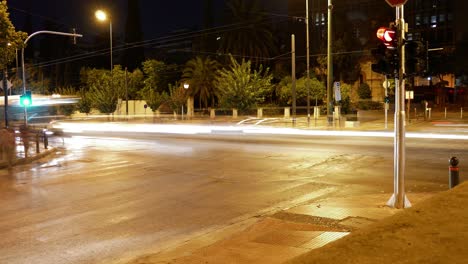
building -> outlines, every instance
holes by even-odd
[[[456,0],[409,0],[405,6],[405,20],[408,24],[408,39],[422,39],[428,42],[430,49],[443,48],[443,51],[434,51],[429,53],[430,69],[434,76],[425,76],[409,82],[410,86],[425,88],[445,86],[451,88],[463,85],[463,79],[468,84],[468,78],[462,78],[468,75],[468,27],[463,18],[468,7],[468,1]],[[384,96],[382,84],[386,77],[371,71],[372,57],[369,52],[379,44],[375,34],[379,27],[388,25],[395,20],[395,9],[390,7],[384,0],[333,0],[333,40],[344,39],[345,52],[360,52],[360,75],[355,87],[364,82],[368,83],[371,87],[374,100],[382,100]],[[313,63],[317,54],[325,54],[327,46],[327,9],[328,1],[315,1],[309,0],[310,24],[310,39],[311,59]],[[293,21],[290,26],[290,31],[296,35],[296,47],[298,56],[305,55],[305,24]],[[305,0],[288,0],[288,15],[299,19],[305,16]],[[435,103],[441,100],[436,92],[432,92]],[[335,72],[333,77],[338,78],[339,73]]]

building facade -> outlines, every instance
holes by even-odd
[[[428,54],[429,62],[429,73],[433,72],[433,76],[426,76],[409,81],[409,89],[415,87],[433,89],[438,85],[453,88],[463,84],[454,76],[468,76],[468,56],[468,27],[463,18],[468,7],[468,1],[456,0],[409,0],[405,6],[405,20],[408,25],[407,39],[413,39],[422,40],[427,43],[430,50]],[[378,28],[382,26],[387,26],[395,20],[395,9],[390,7],[384,0],[333,0],[333,42],[344,38],[347,52],[360,52],[360,61],[359,65],[361,73],[355,87],[364,82],[368,83],[372,90],[373,100],[383,100],[384,92],[382,85],[385,77],[371,70],[372,58],[370,51],[377,46],[378,41],[375,35]],[[310,24],[310,38],[311,56],[326,53],[327,43],[327,15],[328,1],[315,1],[309,0]],[[293,21],[290,26],[290,31],[296,35],[296,46],[298,56],[304,55],[305,45],[305,24]],[[307,0],[288,0],[288,7],[289,16],[301,18],[305,17],[305,4]],[[440,91],[433,91],[433,101],[441,101],[441,98],[437,98]],[[335,80],[339,73],[334,73]],[[310,61],[315,61],[313,56]]]

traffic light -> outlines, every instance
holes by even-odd
[[[377,36],[385,45],[388,49],[396,50],[398,46],[398,42],[397,29],[394,27],[388,28],[384,27],[380,27],[377,31]]]
[[[398,68],[399,64],[398,51],[398,40],[397,31],[394,27],[390,28],[382,27],[377,30],[377,37],[382,41],[376,49],[372,50],[372,54],[374,58],[375,62],[372,66],[372,71],[386,75],[393,75]]]
[[[387,95],[384,99],[384,103],[388,103],[386,104],[390,103],[390,97],[388,96]]]
[[[372,71],[382,74],[387,75],[393,73],[393,68],[391,64],[389,59],[390,59],[387,48],[384,44],[381,43],[377,48],[372,50],[371,52],[374,58],[375,64],[374,62],[371,66]]]
[[[27,107],[32,105],[32,96],[31,91],[27,91],[22,95],[20,97],[20,105],[24,107]]]
[[[427,48],[424,42],[419,40],[413,40],[405,42],[405,55],[406,61],[405,66],[407,75],[424,75],[427,71]]]

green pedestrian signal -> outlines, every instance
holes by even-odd
[[[32,105],[32,96],[31,91],[26,91],[25,94],[21,95],[20,98],[20,105],[24,107],[28,107]]]

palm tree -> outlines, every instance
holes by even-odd
[[[234,29],[225,33],[221,39],[220,52],[225,53],[229,53],[235,56],[239,55],[248,60],[252,60],[253,64],[258,64],[265,59],[271,57],[271,55],[275,49],[274,40],[270,24],[266,15],[259,8],[257,0],[231,0],[228,4],[228,8],[231,14],[229,23],[238,24],[238,26]]]
[[[199,107],[202,107],[202,102],[205,107],[208,107],[208,102],[211,98],[211,106],[214,107],[215,99],[219,94],[214,82],[217,76],[217,71],[220,67],[219,63],[215,60],[213,60],[209,57],[203,58],[198,56],[188,61],[186,65],[182,75],[183,81],[189,83],[190,85],[189,95],[195,97],[197,96],[199,100]]]

